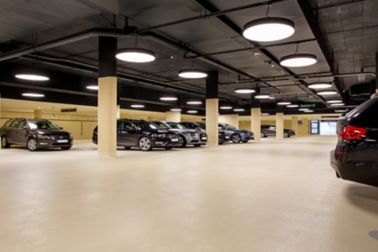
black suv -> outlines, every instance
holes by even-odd
[[[48,148],[56,148],[58,147],[64,150],[67,150],[71,148],[73,144],[73,137],[69,132],[63,131],[61,127],[50,121],[46,120],[14,119],[10,119],[4,124],[0,130],[1,144],[1,148],[8,148],[12,144],[25,146],[31,151],[36,151],[37,149]]]
[[[378,109],[378,98],[376,97],[362,104],[346,114],[345,118],[341,119],[338,123],[338,141],[335,150],[331,152],[331,166],[335,169],[337,177],[369,185],[378,186]]]
[[[206,127],[204,123],[194,122],[181,122],[180,124],[184,125],[185,127],[189,129],[193,129],[201,133],[206,134],[205,131],[206,133],[205,127]],[[229,136],[226,136],[225,132],[223,130],[219,130],[218,133],[218,142],[221,146],[224,143],[229,141]],[[207,135],[206,136],[207,138]]]
[[[126,149],[133,147],[138,147],[144,151],[148,151],[154,148],[162,148],[169,149],[180,146],[180,141],[178,135],[167,130],[159,130],[157,125],[151,123],[144,120],[133,120],[121,119],[117,121],[117,145],[122,146]],[[97,144],[97,126],[94,130],[92,139],[93,143]]]

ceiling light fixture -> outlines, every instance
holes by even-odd
[[[303,112],[306,111],[311,110],[307,108],[299,108],[298,110]]]
[[[45,97],[45,95],[40,93],[22,93],[22,96],[26,97],[37,98],[41,98]]]
[[[269,116],[271,114],[267,113],[261,113],[261,116]]]
[[[315,111],[313,110],[307,110],[302,112],[306,113],[313,113]]]
[[[146,106],[142,104],[133,104],[129,107],[136,108],[143,108]]]
[[[202,103],[202,101],[192,100],[194,101],[187,101],[187,104],[190,105],[201,105]]]
[[[338,107],[345,106],[345,104],[343,103],[334,103],[332,104],[329,105],[333,107]]]
[[[255,90],[251,88],[237,88],[239,89],[235,89],[234,92],[240,94],[250,94],[255,93]]]
[[[192,79],[196,79],[205,78],[209,75],[204,71],[195,69],[187,69],[179,71],[178,76],[182,78]]]
[[[278,102],[277,105],[282,106],[290,105],[292,103],[290,102]]]
[[[347,110],[335,110],[336,113],[343,113],[347,112]]]
[[[187,113],[190,114],[196,114],[199,112],[196,110],[187,110]]]
[[[179,108],[171,108],[170,111],[173,112],[180,112],[183,110]]]
[[[237,112],[243,112],[246,110],[243,108],[236,108],[232,111]]]
[[[280,63],[282,66],[287,67],[304,67],[314,65],[316,62],[317,64],[317,58],[315,55],[311,54],[293,54],[291,55],[285,56],[281,58]]]
[[[316,90],[318,90],[330,88],[332,87],[332,84],[328,83],[314,83],[309,85],[308,84],[308,88]]]
[[[220,106],[220,109],[223,110],[231,110],[232,108],[232,106]]]
[[[15,77],[19,79],[31,81],[46,81],[50,80],[49,77],[41,75],[33,74],[16,74]]]
[[[176,101],[179,99],[176,97],[170,96],[166,96],[164,97],[160,97],[160,100],[163,101]]]
[[[295,27],[294,23],[290,20],[284,18],[272,17],[265,17],[248,22],[244,27],[243,31],[243,35],[246,39],[254,41],[264,42],[268,42],[282,40],[287,38],[293,35],[295,31]]]
[[[99,90],[99,89],[98,85],[89,85],[85,87],[87,88],[85,89],[94,90]]]
[[[146,63],[154,61],[156,58],[155,54],[151,51],[145,49],[137,48],[126,48],[119,50],[116,55],[116,58],[122,61],[133,63]]]
[[[255,99],[270,99],[270,96],[268,95],[257,95],[256,94]]]
[[[329,100],[326,102],[330,104],[337,103],[341,103],[344,101],[340,100]]]
[[[321,91],[316,93],[319,95],[322,96],[331,96],[339,94],[335,91]]]
[[[297,108],[300,106],[296,104],[291,104],[286,106],[288,108]]]

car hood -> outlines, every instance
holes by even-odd
[[[171,132],[182,133],[182,134],[189,133],[196,133],[197,131],[193,129],[170,129]]]

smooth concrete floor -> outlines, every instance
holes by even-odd
[[[270,139],[258,144],[231,144],[214,148],[193,148],[168,151],[119,151],[117,158],[97,157],[94,144],[78,142],[71,151],[41,151],[33,153],[21,148],[0,150],[0,252],[69,252],[73,251],[86,252],[182,252],[229,252],[320,251],[345,252],[378,251],[378,240],[368,234],[378,230],[378,188],[366,186],[337,179],[329,164],[329,151],[334,147],[336,139],[332,137],[308,137],[277,141]]]

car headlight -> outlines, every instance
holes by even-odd
[[[158,138],[165,138],[166,136],[166,134],[158,134]]]

